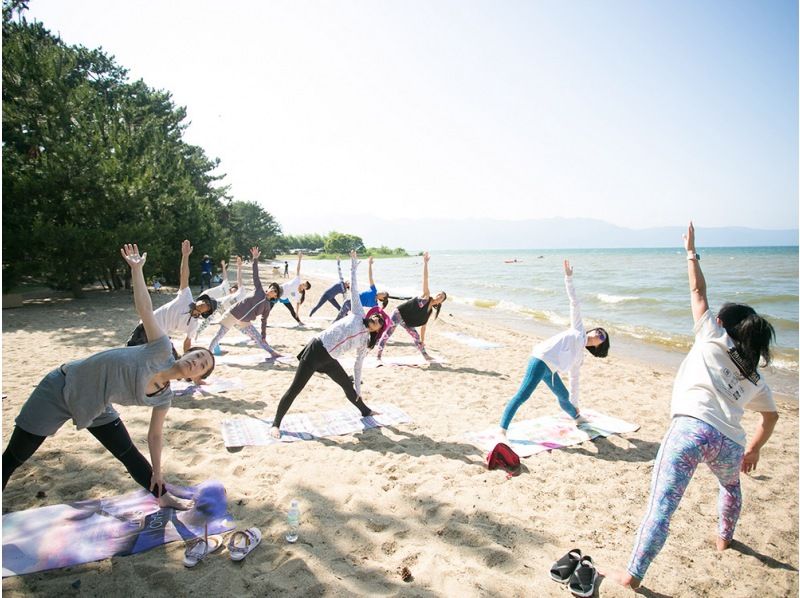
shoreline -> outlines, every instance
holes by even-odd
[[[532,334],[542,340],[563,331],[564,327],[542,321],[526,315],[492,307],[482,307],[459,301],[449,301],[444,304],[440,318],[444,320],[444,315],[451,312],[460,316],[488,322],[508,330],[521,330]],[[670,373],[674,376],[689,349],[671,348],[661,343],[649,342],[617,331],[612,337],[611,355]],[[800,381],[796,370],[770,366],[762,370],[773,392],[780,401],[800,402]],[[316,274],[307,277],[312,283],[312,290],[315,280],[324,288],[336,282],[335,276],[327,277]],[[397,302],[391,301],[388,310],[389,315]]]

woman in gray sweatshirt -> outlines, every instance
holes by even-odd
[[[143,345],[110,349],[82,359],[63,364],[49,373],[38,385],[23,406],[15,421],[16,425],[2,457],[3,489],[15,470],[31,457],[48,436],[54,435],[70,418],[78,429],[86,428],[124,465],[135,481],[152,493],[163,507],[188,508],[190,504],[170,494],[165,487],[161,461],[163,424],[173,396],[169,381],[188,378],[197,379],[207,377],[214,369],[214,356],[205,348],[189,348],[179,360],[174,359],[169,338],[157,323],[142,270],[147,254],[140,255],[137,245],[125,245],[120,251],[131,269],[135,305],[149,342]],[[147,437],[152,466],[134,445],[113,404],[152,407],[152,413]]]

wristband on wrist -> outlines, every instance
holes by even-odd
[[[695,260],[699,261],[700,259],[700,254],[699,254],[695,252],[687,251],[687,260]]]

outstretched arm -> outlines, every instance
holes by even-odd
[[[237,269],[237,284],[239,290],[243,289],[243,263],[241,257],[237,255],[236,259]]]
[[[296,276],[300,276],[301,266],[303,255],[302,251],[301,250],[299,253],[298,251],[298,259],[296,269]]]
[[[566,290],[570,304],[570,319],[571,327],[577,330],[582,330],[583,326],[580,310],[580,305],[577,299],[572,280],[573,270],[568,260],[564,259],[565,285]]]
[[[373,277],[373,263],[374,259],[371,255],[368,259],[368,273],[369,283],[370,287],[374,287],[375,283]]]
[[[357,278],[357,268],[359,263],[356,251],[350,251],[351,265],[351,286],[350,290],[351,298],[351,313],[357,314],[359,317],[363,317],[365,314],[358,289]]]
[[[341,293],[344,294],[346,293],[346,289],[341,268],[341,262],[339,257],[337,257],[337,268],[340,285]]]
[[[168,409],[160,408],[154,408],[152,412],[147,436],[152,468],[152,475],[149,489],[152,491],[157,485],[160,492],[165,490],[163,487],[164,483],[161,460],[163,441],[163,425]]]
[[[760,450],[769,439],[774,429],[779,417],[778,412],[759,412],[761,419],[756,429],[755,433],[747,445],[741,467],[741,472],[748,473],[755,470],[760,457]]]
[[[429,253],[425,252],[423,255],[423,290],[422,299],[429,299],[430,295],[428,280],[428,262],[430,258]]]
[[[687,233],[683,235],[684,245],[687,252],[688,273],[692,313],[694,322],[698,321],[708,309],[707,291],[706,284],[695,250],[695,239],[693,223],[690,221],[688,226]]]
[[[258,265],[258,259],[260,256],[260,251],[258,247],[252,247],[250,251],[252,258],[252,266],[253,270],[252,275],[256,294],[264,291],[260,280]]]
[[[180,268],[180,276],[179,289],[181,290],[189,286],[189,257],[193,250],[193,248],[188,240],[183,240],[181,248],[182,256]]]
[[[222,281],[225,282],[227,281],[227,264],[225,260],[221,260],[221,267],[222,271],[221,278],[222,276]]]
[[[165,335],[158,324],[154,316],[152,302],[143,275],[143,266],[146,261],[147,253],[140,255],[137,244],[126,244],[120,250],[123,258],[129,266],[131,270],[135,308],[143,324],[147,338],[151,342]]]

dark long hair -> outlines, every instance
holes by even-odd
[[[311,283],[308,281],[304,282],[307,286],[307,288],[299,291],[301,296],[299,303],[301,305],[304,303],[306,291],[307,290],[311,288]]]
[[[765,366],[771,362],[772,358],[770,347],[771,342],[775,340],[775,332],[773,326],[764,318],[757,314],[753,308],[747,305],[732,303],[725,303],[721,308],[717,316],[731,339],[740,358],[740,362],[745,376],[750,376],[756,372],[760,362]]]
[[[600,345],[594,346],[587,346],[586,348],[592,355],[596,357],[603,358],[607,357],[610,346],[610,337],[608,333],[604,328],[598,327],[599,328],[594,328],[587,331],[587,335],[595,330],[602,331],[606,339]]]
[[[386,328],[386,324],[384,316],[380,316],[383,323],[382,328],[378,331],[370,331],[369,333],[370,335],[368,343],[367,348],[371,350],[379,340],[382,334]],[[363,325],[367,328],[369,323],[369,318],[363,318],[362,321]]]
[[[432,307],[436,311],[435,320],[438,319],[439,314],[441,309],[441,307],[446,299],[447,301],[447,296],[446,292],[442,291],[441,291],[445,296],[445,297],[442,302]]]
[[[280,285],[276,282],[273,282],[268,285],[268,292],[271,290],[276,292],[276,299],[281,297],[282,293],[282,290]]]

